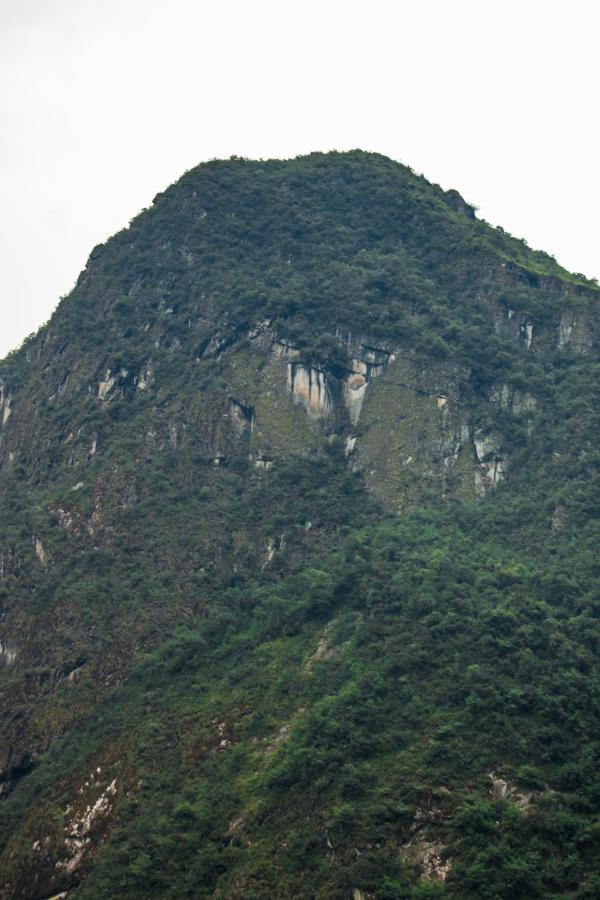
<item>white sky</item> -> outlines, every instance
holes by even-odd
[[[199,161],[233,154],[254,157],[287,157],[315,150],[363,148],[378,151],[406,163],[446,188],[454,187],[480,208],[479,215],[555,255],[565,267],[600,277],[599,227],[600,213],[599,145],[599,4],[592,0],[353,0],[0,0],[0,356],[46,320],[58,301],[71,288],[92,247],[123,226],[162,189]]]

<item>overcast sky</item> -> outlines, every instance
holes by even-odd
[[[199,161],[233,154],[254,157],[287,157],[316,150],[361,148],[381,152],[408,164],[445,188],[454,187],[479,208],[479,215],[555,255],[564,266],[591,276],[600,276],[600,234],[598,4],[592,0],[367,0],[275,0],[0,0],[0,356],[47,320],[61,295],[69,292],[92,247],[123,226],[160,191]]]

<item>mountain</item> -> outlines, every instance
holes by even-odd
[[[599,652],[600,416],[597,403],[600,294],[598,286],[480,219],[456,191],[445,191],[383,156],[356,151],[268,161],[212,161],[189,171],[117,235],[93,250],[76,286],[46,325],[0,364],[0,897],[5,898],[340,898],[594,898],[600,896]]]

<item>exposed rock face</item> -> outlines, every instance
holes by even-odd
[[[295,402],[302,406],[313,419],[329,420],[331,428],[336,428],[335,422],[343,423],[345,415],[351,427],[358,426],[366,414],[365,427],[345,437],[345,451],[364,472],[377,491],[380,479],[386,480],[385,495],[390,500],[403,491],[407,478],[402,472],[421,468],[426,457],[435,464],[428,472],[439,482],[439,491],[444,494],[452,483],[468,494],[483,496],[506,476],[507,460],[494,437],[479,432],[474,436],[467,412],[458,399],[469,374],[443,366],[425,375],[409,356],[399,359],[399,351],[391,347],[375,347],[371,338],[357,337],[339,327],[335,335],[351,356],[348,371],[324,363],[320,368],[295,361],[287,363],[287,384]],[[503,384],[493,388],[489,401],[518,415],[534,413],[536,402],[532,396]],[[277,360],[296,352],[288,340],[279,340],[275,342]],[[398,425],[387,432],[383,424],[396,412]],[[371,466],[380,450],[384,449],[383,468]],[[401,443],[396,454],[392,440],[397,427]],[[373,379],[381,380],[381,387],[371,396]],[[257,429],[260,434],[263,427],[259,410]],[[385,415],[380,414],[380,404],[385,404]],[[443,473],[454,476],[450,482]],[[366,446],[361,435],[368,436]]]
[[[114,390],[121,380],[126,379],[129,373],[127,369],[121,367],[120,371],[114,373],[109,369],[107,369],[103,380],[99,380],[97,396],[100,401],[105,402],[111,400],[114,395]]]
[[[399,854],[402,860],[410,864],[418,867],[420,879],[430,881],[444,881],[452,869],[452,863],[447,853],[446,847],[440,835],[448,817],[436,803],[430,801],[424,806],[417,807],[414,818],[411,824],[408,838],[403,841],[399,848]],[[438,793],[444,795],[444,799],[450,795],[446,788],[438,788]]]
[[[520,345],[524,350],[533,352],[550,351],[556,348],[583,354],[589,353],[597,344],[597,324],[600,310],[596,299],[582,288],[569,290],[554,279],[547,279],[539,284],[555,309],[554,315],[550,318],[532,314],[517,305],[505,305],[497,307],[494,314],[494,328],[497,334]],[[513,286],[518,290],[518,283]]]
[[[475,472],[475,482],[479,495],[484,496],[490,488],[494,488],[505,476],[505,462],[500,452],[496,439],[491,435],[476,430],[473,440],[477,460],[479,467]]]
[[[0,380],[0,416],[1,418],[0,427],[4,428],[6,425],[12,413],[11,405],[12,399],[10,392],[7,391],[3,383]]]
[[[34,536],[33,541],[36,555],[43,567],[46,568],[48,564],[48,559],[46,551],[42,542],[39,538]]]
[[[412,357],[390,353],[382,372],[367,392],[353,448],[352,461],[361,468],[375,491],[390,502],[405,505],[411,498],[417,478],[424,479],[442,496],[449,492],[475,496],[479,492],[478,479],[480,462],[477,458],[473,443],[469,412],[460,399],[463,388],[468,382],[468,373],[460,368],[444,364],[424,370]]]
[[[230,397],[229,402],[229,412],[232,421],[240,433],[250,433],[253,429],[255,413],[253,407],[247,406],[240,401]]]
[[[516,415],[531,413],[537,408],[537,402],[534,396],[528,392],[524,392],[514,388],[505,382],[494,386],[490,393],[490,402],[504,410],[510,410]]]
[[[154,374],[151,362],[149,359],[144,368],[140,372],[135,381],[137,389],[144,392],[150,388],[154,380]]]
[[[451,860],[445,857],[445,847],[440,841],[427,838],[424,832],[418,832],[408,843],[401,848],[400,854],[405,861],[419,867],[421,879],[429,880],[445,881],[452,868]]]
[[[331,645],[331,632],[336,622],[331,621],[325,628],[314,651],[305,664],[305,671],[312,672],[316,663],[325,660],[332,660],[340,657],[343,653],[345,648],[344,644]]]
[[[325,371],[312,366],[306,366],[300,363],[290,363],[288,367],[288,381],[292,395],[295,401],[303,405],[308,413],[320,417],[325,417],[331,415],[333,408],[333,400]]]
[[[66,896],[82,877],[80,871],[106,840],[112,827],[115,808],[124,791],[124,784],[114,774],[115,765],[111,764],[108,771],[99,765],[69,788],[69,800],[60,811],[60,824],[57,828],[56,820],[48,819],[29,823],[29,841],[27,849],[27,859],[22,860],[28,869],[28,884],[35,888],[29,895],[38,897]],[[3,872],[0,876],[0,893],[2,897],[16,897],[21,895],[21,881],[14,879],[14,873]],[[130,799],[134,797],[135,787],[130,784],[127,791]],[[56,893],[63,886],[69,890]]]
[[[297,359],[298,352],[289,340],[272,338],[274,353],[273,386],[276,392],[281,390],[277,367],[279,360],[286,360],[287,386],[295,403],[303,408],[312,420],[326,423],[329,430],[345,431],[350,425],[356,432],[344,436],[346,456],[352,455],[353,465],[363,470],[368,481],[391,502],[406,494],[407,483],[413,481],[417,471],[437,482],[440,494],[459,492],[481,498],[506,476],[507,460],[495,437],[474,431],[467,409],[459,398],[468,381],[468,372],[443,365],[425,372],[407,355],[402,356],[392,345],[378,347],[372,338],[354,335],[339,326],[335,335],[350,357],[347,370],[324,362],[320,367],[304,364]],[[517,415],[532,415],[536,408],[535,397],[502,383],[491,390],[489,402]],[[239,424],[242,419],[255,433],[255,456],[260,460],[271,444],[263,442],[267,432],[263,415],[264,397],[259,399],[257,386],[257,407],[240,407],[231,417]],[[382,383],[375,390],[375,381]]]
[[[295,347],[292,342],[282,338],[273,338],[273,348],[274,352],[277,357],[292,358],[296,358],[300,355],[300,351]]]
[[[490,784],[490,797],[494,800],[505,800],[515,804],[525,813],[529,812],[534,801],[539,792],[519,790],[516,786],[509,781],[498,776],[491,772],[489,776]]]
[[[592,322],[589,315],[582,311],[578,312],[572,309],[563,311],[561,315],[558,332],[558,345],[559,349],[563,349],[567,348],[579,353],[588,353],[594,346]]]
[[[280,453],[292,450],[307,452],[321,444],[324,434],[335,432],[342,436],[352,466],[362,471],[373,489],[392,505],[410,504],[416,477],[432,482],[439,494],[482,497],[506,477],[509,459],[497,438],[474,433],[469,406],[461,399],[468,383],[469,373],[454,365],[436,364],[425,372],[407,350],[400,351],[393,342],[355,334],[339,325],[335,335],[349,358],[346,369],[325,359],[320,364],[304,363],[292,341],[278,333],[269,320],[260,320],[248,329],[249,351],[238,346],[239,332],[222,330],[208,339],[201,353],[203,358],[218,359],[228,379],[231,392],[221,419],[215,412],[207,430],[207,456],[222,469],[230,455],[230,441],[241,436],[247,441],[256,469],[267,470]],[[502,381],[490,390],[489,403],[531,422],[538,404],[532,394]],[[527,314],[503,307],[496,312],[495,327],[497,332],[521,343],[525,353],[534,346],[533,324]],[[92,459],[97,453],[98,437],[71,430],[63,440],[70,449],[70,464]],[[113,371],[108,367],[97,389],[97,397],[103,405],[122,393],[130,375],[124,366]],[[585,347],[583,324],[572,313],[562,317],[562,345]],[[131,383],[141,396],[147,395],[155,380],[155,365],[148,359]],[[153,431],[152,445],[158,450],[165,445],[176,449],[182,437],[181,427],[172,422],[164,439]],[[296,407],[309,415],[306,422],[285,408],[281,388],[286,385]],[[5,416],[11,416],[11,396],[3,387],[0,397]],[[71,377],[69,391],[77,389]],[[87,449],[77,446],[88,439]],[[247,370],[247,364],[255,370],[256,376]]]
[[[445,192],[445,197],[449,205],[456,211],[472,219],[476,219],[476,208],[465,201],[458,191],[454,189],[450,189]]]
[[[497,333],[503,337],[517,341],[527,350],[531,350],[534,337],[534,325],[532,320],[527,313],[521,312],[509,307],[510,308],[501,308],[496,311],[495,320],[495,329]]]
[[[345,402],[348,409],[351,423],[355,426],[358,421],[367,389],[368,383],[366,375],[362,373],[356,373],[354,372],[345,379]]]
[[[285,535],[283,535],[273,538],[269,538],[267,545],[266,556],[264,566],[269,565],[273,560],[277,552],[282,552],[285,548]]]
[[[12,647],[7,643],[0,641],[0,664],[10,667],[14,665],[17,659],[17,650]]]
[[[351,424],[356,425],[360,416],[369,383],[384,372],[388,364],[395,358],[391,350],[381,349],[370,346],[367,339],[355,336],[339,326],[336,331],[336,338],[350,356],[347,368],[329,364],[325,359],[321,367],[295,362],[288,362],[288,386],[296,402],[301,403],[309,413],[317,417],[330,417],[341,404],[346,408]],[[275,339],[274,344],[276,357],[297,358],[300,352],[287,339]]]
[[[66,836],[64,845],[65,853],[64,857],[56,862],[56,868],[65,870],[66,874],[72,874],[82,863],[86,854],[92,843],[91,833],[93,828],[97,828],[100,821],[108,816],[111,810],[114,798],[117,792],[117,782],[114,778],[101,792],[95,799],[91,799],[84,809],[71,815],[65,827]],[[96,772],[89,776],[93,785],[95,779]],[[85,787],[89,787],[90,781],[86,781]],[[70,807],[66,811],[67,815],[71,812]]]
[[[103,380],[100,381],[98,385],[98,399],[103,401],[107,399],[116,382],[116,377],[111,373],[110,369],[108,369]]]

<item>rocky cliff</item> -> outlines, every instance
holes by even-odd
[[[77,285],[46,326],[0,364],[0,648],[2,897],[200,897],[594,896],[592,789],[583,788],[594,721],[594,557],[598,421],[595,406],[600,290],[547,256],[479,220],[465,202],[384,157],[356,152],[265,162],[231,159],[194,168],[106,244],[94,249]],[[568,819],[571,832],[554,870],[543,862]]]

